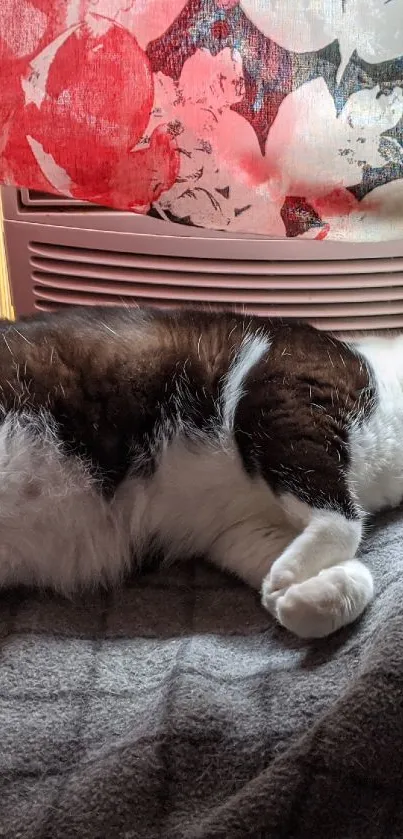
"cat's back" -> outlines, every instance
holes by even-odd
[[[274,417],[277,407],[288,407],[293,415],[308,400],[309,407],[316,400],[326,404],[329,414],[334,413],[340,404],[353,403],[368,380],[362,363],[348,346],[306,324],[284,322],[279,319],[261,319],[228,312],[219,313],[188,310],[160,311],[118,307],[87,307],[29,317],[13,323],[0,323],[0,374],[2,410],[37,410],[44,407],[56,416],[74,414],[97,423],[101,418],[117,420],[118,414],[139,418],[153,415],[157,404],[169,413],[169,406],[192,413],[192,420],[211,421],[211,412],[220,405],[229,425],[234,422],[234,412],[244,394],[259,402],[264,391]]]
[[[0,321],[0,380],[3,386],[3,402],[7,395],[7,378],[18,390],[18,377],[27,385],[29,379],[39,390],[41,383],[50,390],[58,382],[72,391],[86,380],[102,382],[108,387],[109,381],[127,375],[130,383],[165,377],[182,366],[190,379],[190,373],[212,389],[238,364],[238,374],[244,379],[261,362],[265,365],[266,381],[283,377],[290,383],[299,379],[325,381],[336,387],[355,385],[359,369],[354,354],[346,345],[304,323],[246,316],[229,311],[219,313],[186,309],[166,311],[119,307],[72,307],[52,314],[41,313],[12,322]]]
[[[246,464],[249,445],[260,445],[258,428],[264,425],[266,434],[275,442],[272,448],[282,465],[294,439],[307,442],[307,458],[319,466],[324,436],[337,434],[346,439],[347,422],[368,385],[368,372],[362,361],[350,347],[308,325],[244,316],[230,312],[217,313],[187,310],[173,311],[150,311],[137,309],[92,307],[87,309],[75,308],[52,315],[43,315],[0,326],[0,383],[2,413],[26,411],[36,414],[44,411],[56,422],[65,450],[85,457],[99,471],[110,476],[114,487],[126,474],[133,449],[138,451],[138,461],[153,469],[154,443],[189,431],[217,437],[231,437],[239,427],[245,434],[237,439]]]
[[[107,475],[112,488],[124,477],[130,465],[130,452],[141,452],[137,460],[150,465],[153,458],[147,457],[155,439],[171,435],[184,426],[204,430],[211,426],[219,398],[220,386],[242,342],[247,327],[243,318],[235,315],[182,311],[166,312],[124,308],[89,307],[71,309],[53,314],[43,314],[0,325],[0,400],[3,416],[25,415],[34,418],[45,413],[50,422],[55,422],[60,440],[66,452],[83,456],[94,468],[97,474]]]

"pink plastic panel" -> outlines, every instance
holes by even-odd
[[[80,210],[76,206],[60,208],[50,204],[27,208],[13,191],[6,191],[5,222],[13,294],[18,315],[40,310],[47,311],[70,304],[112,304],[173,306],[191,303],[212,308],[231,305],[239,310],[260,314],[304,317],[319,326],[344,332],[403,327],[403,242],[362,245],[322,242],[269,240],[261,238],[227,236],[188,229],[149,218],[135,218],[129,214]]]

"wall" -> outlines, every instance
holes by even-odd
[[[8,278],[6,254],[5,249],[4,233],[2,219],[2,215],[1,196],[0,198],[0,318],[6,318],[13,319],[14,317]]]

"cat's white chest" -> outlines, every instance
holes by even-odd
[[[374,343],[364,347],[363,354],[367,356],[375,375],[377,391],[376,405],[369,419],[361,426],[353,427],[350,433],[350,459],[349,482],[352,493],[365,511],[374,512],[385,507],[395,507],[403,500],[403,390],[400,378],[400,365],[402,360],[395,343],[386,339],[373,339]]]

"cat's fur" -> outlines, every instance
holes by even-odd
[[[135,564],[139,566],[156,545],[169,560],[200,554],[261,590],[263,605],[287,628],[302,637],[322,637],[357,618],[374,595],[370,571],[356,557],[366,514],[387,505],[397,505],[403,497],[403,339],[364,339],[353,347],[307,325],[243,317],[231,313],[167,312],[96,308],[71,310],[0,325],[0,586],[21,584],[48,586],[67,594],[84,586],[115,583]]]

